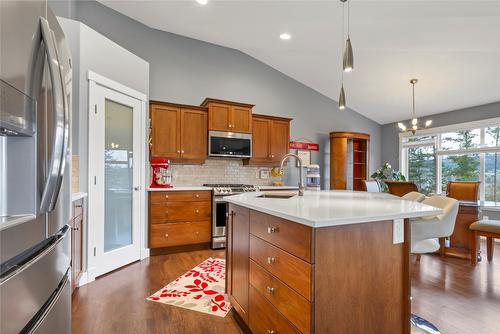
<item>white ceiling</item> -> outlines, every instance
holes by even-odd
[[[351,38],[354,50],[355,70],[345,76],[345,88],[348,107],[382,124],[411,118],[411,86],[408,81],[414,77],[419,79],[416,89],[417,115],[429,115],[492,102],[500,101],[500,1],[423,1],[380,1],[351,1]],[[154,28],[240,50],[252,56],[327,96],[337,101],[341,82],[341,4],[338,0],[320,1],[306,0],[300,1],[242,0],[224,1],[209,0],[207,6],[201,6],[194,0],[175,1],[115,0],[97,0],[105,5]],[[279,34],[287,32],[293,36],[289,41],[279,40]]]

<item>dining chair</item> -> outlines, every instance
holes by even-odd
[[[447,196],[456,199],[460,201],[469,201],[474,202],[478,200],[479,189],[480,183],[479,181],[449,181],[446,188]]]
[[[377,192],[381,192],[381,188],[379,182],[375,180],[363,180],[364,188],[365,191],[374,193]]]
[[[418,188],[414,182],[410,181],[384,181],[388,188],[389,193],[397,196],[401,197],[406,194],[413,191],[418,192]]]

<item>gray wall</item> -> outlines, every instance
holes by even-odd
[[[73,72],[72,132],[72,154],[80,156],[79,174],[80,190],[86,192],[88,187],[87,173],[88,169],[88,112],[89,108],[88,93],[88,74],[89,70],[136,90],[146,95],[149,91],[149,64],[145,61],[81,23],[70,19],[58,18],[66,36],[72,54]]]
[[[486,119],[491,118],[500,117],[500,102],[496,102],[494,103],[477,106],[424,117],[421,119],[433,119],[432,127],[436,127]],[[399,136],[398,138],[399,130],[396,123],[384,124],[382,130],[382,153],[381,162],[388,162],[393,166],[399,166]],[[409,124],[409,120],[405,120],[406,124]]]
[[[329,132],[337,130],[351,130],[369,133],[371,137],[371,170],[376,169],[380,165],[381,139],[381,125],[351,110],[339,112],[336,101],[332,100],[242,52],[169,33],[152,29],[94,1],[77,1],[73,12],[65,0],[62,4],[52,2],[59,15],[71,15],[150,63],[150,99],[198,105],[206,97],[211,97],[251,103],[256,105],[254,112],[259,113],[293,118],[291,133],[292,139],[307,138],[321,144],[321,151],[313,154],[312,161],[321,165],[324,173],[326,156],[324,151]]]

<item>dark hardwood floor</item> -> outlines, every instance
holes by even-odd
[[[224,258],[224,251],[203,250],[184,253],[154,256],[111,273],[98,279],[94,282],[76,290],[73,296],[72,317],[72,325],[73,333],[113,333],[126,334],[130,333],[201,334],[219,334],[242,333],[232,315],[221,318],[145,300],[145,298],[210,256]],[[489,264],[485,259],[475,267],[463,260],[424,255],[419,263],[412,261],[411,267],[412,279],[412,312],[429,320],[439,327],[443,334],[498,334],[500,326],[500,246],[497,242],[494,261]]]

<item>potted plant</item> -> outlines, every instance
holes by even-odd
[[[389,192],[387,186],[384,181],[386,180],[395,181],[406,181],[406,179],[404,175],[403,175],[401,171],[395,170],[392,167],[387,161],[383,166],[375,171],[371,176],[372,179],[376,180],[379,184],[380,188],[385,192]]]

